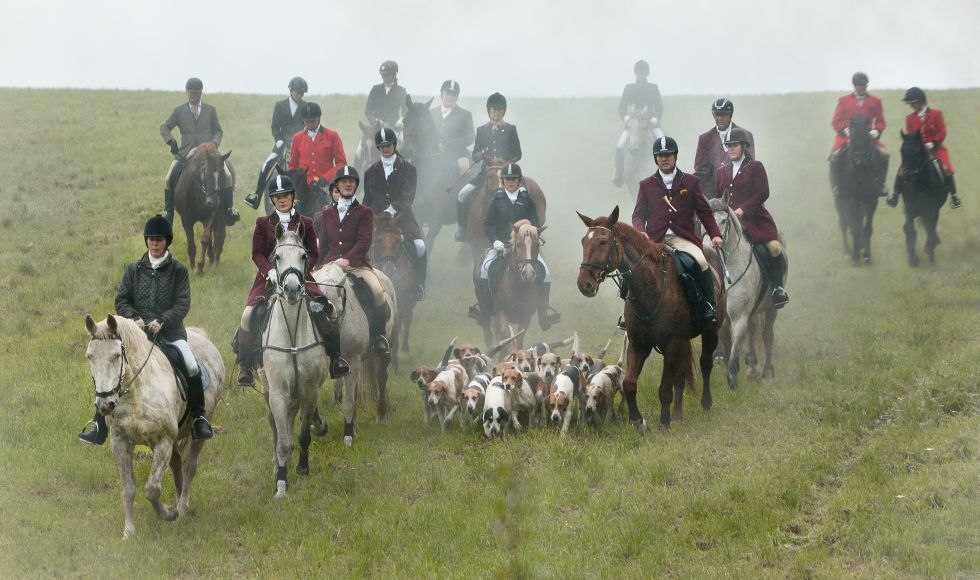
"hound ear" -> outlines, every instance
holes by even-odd
[[[281,222],[276,225],[275,230],[275,235],[277,240],[280,240],[285,230]]]
[[[453,357],[457,359],[461,359],[461,349],[459,348],[454,348],[452,352],[453,352]]]
[[[502,360],[507,361],[516,361],[516,352],[513,352],[509,354]]]
[[[610,227],[618,222],[619,212],[619,206],[617,205],[610,214],[608,218],[608,224]]]
[[[581,213],[576,211],[576,213],[584,224],[588,227],[590,227],[590,228],[594,226],[594,220],[591,218],[582,214]]]
[[[112,314],[108,314],[106,319],[108,327],[113,334],[117,334],[117,323],[115,318]]]
[[[419,369],[416,369],[410,374],[410,378],[412,381],[416,381],[420,378],[421,374]]]
[[[96,324],[93,318],[87,313],[85,319],[85,324],[86,328],[92,337],[94,337],[96,329]]]

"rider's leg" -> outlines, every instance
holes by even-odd
[[[413,239],[409,245],[409,250],[413,258],[413,265],[417,284],[415,300],[420,301],[424,300],[426,278],[428,265],[428,253],[423,239]]]
[[[237,385],[248,386],[254,385],[253,367],[254,363],[254,352],[255,348],[251,331],[251,317],[255,306],[246,306],[241,317],[240,326],[237,332],[237,361],[239,364],[239,373],[237,381]]]
[[[219,192],[221,198],[226,208],[226,219],[227,225],[233,225],[241,219],[239,213],[234,207],[233,190],[233,185],[222,185]],[[223,165],[224,171],[224,179],[222,183],[227,184],[231,184],[233,177],[227,165]]]
[[[842,168],[840,149],[838,149],[831,153],[828,159],[829,161],[829,178],[833,197],[836,198],[839,196],[839,186]]]
[[[954,210],[960,207],[962,203],[957,191],[954,176],[951,172],[945,175],[947,191],[951,194],[951,205]]]
[[[171,164],[165,178],[165,188],[164,195],[165,209],[158,215],[162,215],[171,223],[173,223],[174,209],[174,187],[180,171],[181,167],[178,167],[178,161],[175,159]]]
[[[551,280],[550,271],[542,256],[539,255],[538,260],[545,273],[539,286],[538,315],[539,325],[542,331],[547,331],[551,326],[560,322],[561,316],[558,311],[550,307],[550,300]]]
[[[715,323],[716,319],[714,304],[714,277],[705,258],[703,251],[698,245],[678,236],[669,235],[664,238],[664,243],[677,251],[683,252],[693,258],[698,263],[699,271],[696,277],[682,272],[680,278],[685,289],[685,293],[694,310],[694,314],[699,324],[703,326]]]
[[[618,187],[622,185],[624,181],[625,163],[625,149],[629,136],[629,131],[628,128],[623,130],[617,143],[615,155],[614,167],[613,184]]]
[[[349,363],[341,356],[340,339],[340,330],[338,321],[331,317],[334,307],[325,296],[317,296],[312,298],[309,308],[312,320],[323,341],[325,351],[330,361],[329,373],[332,379],[343,377],[350,373]]]
[[[474,281],[475,290],[477,301],[477,305],[470,307],[468,315],[472,318],[476,319],[482,325],[486,323],[489,319],[490,294],[489,281],[489,270],[493,262],[498,256],[496,250],[490,249],[485,256],[484,260],[480,268],[479,275]]]
[[[787,268],[785,256],[782,251],[782,246],[778,240],[772,240],[765,243],[770,258],[767,265],[771,285],[773,286],[772,295],[773,304],[775,308],[782,308],[789,300],[788,294],[783,287]]]
[[[878,162],[876,168],[876,182],[880,191],[879,194],[880,197],[888,197],[888,192],[886,183],[888,167],[890,160],[890,156],[886,150],[879,144],[877,146]]]
[[[372,338],[372,349],[378,354],[390,354],[390,348],[386,334],[386,325],[392,313],[385,299],[385,293],[379,279],[373,269],[369,267],[355,267],[348,270],[349,273],[364,281],[370,289],[373,297],[373,309],[368,313],[369,331]]]
[[[458,228],[455,237],[456,241],[462,242],[467,240],[467,224],[471,194],[476,190],[476,186],[470,183],[465,185],[458,194],[457,209]]]
[[[259,173],[257,182],[255,192],[250,194],[245,198],[244,202],[254,209],[258,208],[268,180],[279,157],[274,150],[266,159]]]
[[[189,413],[193,417],[192,428],[192,436],[194,440],[206,440],[213,437],[213,432],[206,416],[206,406],[201,373],[199,366],[186,340],[167,341],[171,345],[177,347],[181,353],[184,365],[188,378],[188,384],[187,401]]]
[[[92,445],[103,445],[108,436],[108,428],[104,416],[96,410],[93,419],[85,425],[82,432],[79,433],[78,437],[81,442]],[[85,430],[89,424],[94,424],[96,428],[89,430]]]

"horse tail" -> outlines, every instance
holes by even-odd
[[[688,391],[693,395],[698,395],[698,389],[695,381],[694,370],[694,365],[693,348],[688,348],[685,355],[686,360],[681,361],[683,368],[683,379]],[[700,376],[700,369],[698,369],[698,373]]]

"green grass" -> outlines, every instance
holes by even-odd
[[[74,435],[91,413],[92,389],[85,358],[84,313],[109,313],[123,266],[142,252],[141,224],[160,207],[162,179],[169,157],[156,129],[182,95],[151,92],[0,90],[0,155],[7,169],[0,188],[0,452],[0,575],[6,577],[258,576],[621,577],[960,577],[980,575],[980,422],[977,417],[980,376],[980,304],[976,256],[980,247],[976,106],[980,90],[930,91],[931,102],[945,111],[964,209],[942,212],[937,267],[907,268],[899,209],[878,208],[873,266],[855,269],[843,255],[826,180],[832,93],[738,97],[736,121],[752,130],[773,188],[769,206],[785,234],[792,259],[789,305],[777,321],[776,379],[765,384],[743,378],[738,392],[727,389],[721,372],[714,373],[715,409],[705,414],[689,396],[684,420],[668,433],[639,436],[624,424],[560,439],[549,429],[487,443],[474,432],[447,434],[422,426],[419,396],[406,369],[437,360],[452,334],[479,344],[481,335],[464,313],[473,293],[446,233],[436,250],[428,299],[417,307],[412,349],[390,383],[394,410],[390,424],[378,425],[369,406],[360,410],[360,429],[353,450],[342,447],[339,411],[326,390],[320,400],[332,432],[311,447],[311,475],[293,484],[287,501],[273,501],[270,436],[264,402],[255,392],[229,388],[215,420],[225,431],[206,447],[192,497],[192,518],[175,524],[159,521],[138,493],[136,538],[123,543],[118,476],[108,448],[83,448]],[[604,343],[622,306],[610,287],[585,300],[574,287],[583,228],[572,210],[596,216],[619,204],[631,212],[628,196],[607,186],[617,129],[614,99],[514,99],[507,117],[521,129],[525,171],[541,183],[549,198],[548,259],[563,323],[545,336],[532,329],[531,338],[557,338],[578,329],[588,349]],[[229,344],[252,276],[248,225],[231,228],[221,266],[192,280],[193,304],[188,323],[206,328],[232,367]],[[249,190],[270,144],[267,126],[274,96],[206,95],[218,108],[239,177],[238,200]],[[680,167],[690,168],[697,134],[711,126],[706,97],[667,97],[664,124],[681,146]],[[319,96],[325,120],[352,147],[363,97]],[[655,419],[660,357],[653,357],[640,380],[640,408]],[[884,136],[897,167],[897,131],[904,113],[898,92],[884,92],[889,127]],[[140,489],[149,469],[145,457],[136,468]],[[174,254],[186,258],[183,235],[178,233]],[[479,114],[479,102],[463,103]]]

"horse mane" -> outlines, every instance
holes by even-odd
[[[106,340],[117,339],[121,340],[125,347],[131,362],[146,360],[149,355],[153,344],[147,337],[143,330],[132,320],[119,315],[113,315],[116,325],[116,332],[111,331],[106,318],[96,324],[96,329],[92,337],[96,339]],[[163,354],[159,352],[154,354]]]
[[[317,268],[317,272],[322,272],[323,280],[321,283],[339,285],[345,276],[344,270],[334,262],[328,262]]]
[[[647,255],[655,262],[660,262],[663,245],[649,239],[631,225],[622,221],[618,221],[611,225],[608,225],[608,217],[601,216],[594,219],[594,225],[598,227],[604,227],[611,230],[614,234],[625,242],[624,246],[627,245],[631,246],[636,250]]]
[[[727,203],[721,198],[709,198],[708,201],[710,209],[714,212],[717,211],[727,211],[728,207]]]

